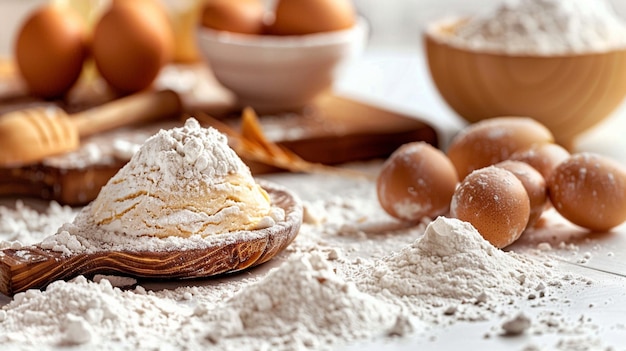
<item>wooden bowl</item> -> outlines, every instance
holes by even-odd
[[[460,116],[470,122],[498,116],[525,116],[533,118],[547,126],[553,133],[557,142],[570,148],[576,137],[607,117],[623,100],[626,93],[626,50],[581,54],[545,56],[518,55],[472,50],[455,44],[450,39],[462,19],[458,18],[438,21],[428,26],[423,37],[430,74],[441,96]]]
[[[282,208],[285,213],[285,220],[264,229],[221,234],[225,238],[206,237],[206,246],[190,249],[154,251],[137,251],[130,247],[126,250],[116,251],[101,251],[66,255],[34,245],[18,249],[7,249],[0,251],[0,293],[9,296],[32,288],[44,288],[55,280],[70,279],[79,275],[118,274],[140,278],[161,279],[179,279],[200,278],[239,271],[267,262],[289,245],[297,236],[302,222],[303,210],[301,202],[295,194],[280,186],[267,181],[260,181],[261,186],[269,193],[273,205]]]

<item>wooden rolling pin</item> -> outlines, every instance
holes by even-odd
[[[0,117],[0,167],[14,167],[37,162],[48,156],[66,152],[76,149],[80,144],[80,138],[108,130],[141,122],[145,122],[178,115],[182,112],[182,104],[178,94],[170,90],[139,93],[115,100],[97,107],[71,115],[66,114],[62,109],[55,107],[41,107],[10,112]]]

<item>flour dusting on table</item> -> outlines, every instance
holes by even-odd
[[[571,303],[568,290],[583,291],[594,286],[592,281],[555,269],[553,261],[541,255],[506,252],[489,245],[468,225],[450,218],[410,225],[392,219],[378,205],[373,182],[367,180],[335,178],[330,182],[328,176],[279,174],[267,178],[299,193],[308,214],[298,237],[285,251],[268,263],[250,271],[215,279],[161,284],[139,281],[125,290],[113,286],[107,277],[98,276],[95,283],[80,276],[68,282],[55,282],[43,291],[33,290],[18,294],[0,310],[0,343],[10,349],[27,350],[45,345],[49,349],[60,349],[72,344],[86,350],[153,349],[280,350],[337,350],[346,345],[374,340],[395,340],[399,338],[415,338],[435,341],[437,328],[465,323],[488,323],[479,338],[514,334],[555,335],[549,349],[560,349],[580,341],[591,349],[607,346],[596,338],[598,326],[587,317],[571,318],[561,311]],[[358,166],[375,173],[379,164]],[[302,189],[303,179],[308,186]]]
[[[43,204],[44,210],[40,211],[32,206],[27,205],[21,200],[17,200],[4,206],[0,206],[0,249],[5,248],[19,248],[24,245],[31,245],[39,242],[53,233],[63,224],[73,221],[76,215],[77,211],[67,206],[62,206],[55,201]]]

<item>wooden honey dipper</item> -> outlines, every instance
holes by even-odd
[[[79,147],[81,138],[108,130],[141,122],[151,121],[180,114],[182,110],[182,103],[178,95],[174,91],[168,90],[138,93],[121,98],[91,109],[69,115],[59,107],[40,107],[10,112],[0,117],[0,167],[10,167],[19,166],[40,161],[45,157],[73,150]]]

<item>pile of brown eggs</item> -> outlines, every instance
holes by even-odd
[[[100,74],[112,89],[122,94],[135,92],[146,88],[154,81],[162,66],[171,59],[174,45],[173,32],[166,12],[160,2],[153,0],[142,0],[128,1],[114,0],[103,12],[91,28],[84,17],[71,7],[53,4],[46,4],[35,9],[24,22],[17,33],[15,49],[15,56],[18,68],[30,92],[34,95],[46,98],[56,98],[64,96],[78,81],[86,61],[92,58]]]
[[[489,241],[496,247],[503,248],[517,240],[526,229],[532,227],[550,204],[565,218],[574,224],[595,231],[608,231],[626,220],[626,168],[615,161],[600,155],[589,153],[571,153],[555,143],[551,131],[533,119],[521,117],[501,117],[485,120],[468,126],[452,139],[446,154],[430,145],[422,142],[409,143],[396,150],[385,163],[377,180],[377,193],[380,204],[389,214],[402,220],[413,221],[445,215],[469,222]]]

